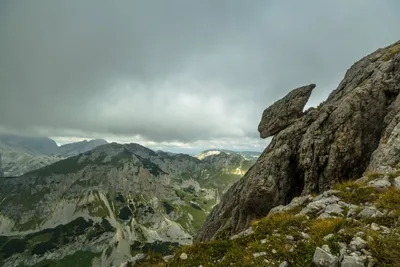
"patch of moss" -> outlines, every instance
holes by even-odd
[[[400,53],[400,44],[394,46],[384,55],[382,59],[385,61],[387,61],[391,59],[396,55]]]

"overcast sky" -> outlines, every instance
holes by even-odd
[[[54,137],[59,144],[89,138],[104,138],[109,141],[136,142],[155,148],[170,150],[193,150],[214,147],[256,150],[262,150],[268,142],[259,138],[257,127],[262,111],[292,89],[312,82],[317,84],[308,106],[315,106],[337,87],[346,70],[357,60],[380,47],[388,45],[400,39],[400,0],[304,0],[300,1],[216,0],[199,1],[179,0],[108,1],[2,0],[0,4],[0,129],[31,135],[44,135]]]

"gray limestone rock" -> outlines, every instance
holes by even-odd
[[[352,251],[361,251],[361,249],[365,249],[367,246],[367,242],[363,239],[362,238],[357,236],[358,237],[354,237],[350,243],[350,245],[349,246]]]
[[[393,186],[398,189],[400,190],[400,177],[396,177],[393,182]]]
[[[272,105],[263,112],[262,118],[258,128],[261,138],[265,138],[276,134],[287,127],[303,115],[303,110],[310,96],[312,91],[315,87],[315,83],[292,90],[288,95],[283,98]]]
[[[369,182],[368,185],[377,189],[381,189],[380,190],[389,188],[391,185],[391,184],[388,177],[386,175],[384,178],[380,179],[376,179]]]
[[[338,257],[333,255],[326,251],[318,247],[317,248],[313,256],[312,262],[316,265],[314,266],[323,267],[337,267],[339,263],[338,258]]]
[[[365,261],[366,263],[366,259],[365,257],[353,256],[344,256],[343,262],[342,260],[340,267],[364,267]]]
[[[310,195],[306,195],[308,196],[297,197],[293,198],[291,202],[287,205],[280,205],[270,210],[269,214],[271,214],[288,211],[292,210],[299,207],[303,205],[309,201],[313,199],[314,198]]]
[[[400,41],[390,46],[380,49],[351,66],[340,84],[318,108],[312,108],[302,114],[300,106],[305,103],[312,86],[307,90],[301,89],[277,102],[264,112],[259,127],[262,137],[274,135],[271,142],[259,158],[256,164],[246,173],[244,177],[230,188],[208,217],[197,237],[197,241],[209,240],[226,234],[231,235],[239,232],[248,227],[252,220],[265,216],[274,207],[288,204],[294,197],[327,190],[334,184],[345,179],[362,176],[368,166],[372,171],[382,165],[393,166],[400,162],[400,154],[396,152],[400,146],[400,59],[400,53],[391,54],[391,51],[398,51]],[[296,108],[293,112],[285,112],[272,116],[282,109],[293,100]],[[302,96],[296,102],[294,96],[299,94]],[[278,118],[281,122],[274,121],[271,117]],[[300,94],[302,90],[308,92]]]
[[[365,207],[358,215],[359,217],[364,218],[376,218],[384,216],[385,215],[376,208],[374,207]]]

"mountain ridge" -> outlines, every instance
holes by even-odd
[[[0,261],[5,266],[12,266],[20,264],[33,265],[46,259],[61,260],[67,255],[75,255],[82,249],[81,255],[96,261],[96,266],[118,265],[122,262],[132,259],[134,253],[150,250],[170,251],[172,247],[191,243],[192,239],[213,206],[219,201],[220,197],[233,182],[237,180],[251,163],[238,154],[223,154],[201,160],[188,155],[156,152],[138,144],[125,144],[109,143],[30,172],[18,177],[1,178],[0,183],[0,201],[0,237],[10,242],[22,242],[25,246],[23,251],[14,252],[5,258],[1,257],[8,250],[0,245]],[[46,240],[36,244],[36,239]],[[81,245],[77,240],[86,240]]]

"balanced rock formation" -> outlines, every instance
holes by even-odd
[[[287,127],[296,120],[303,115],[303,110],[312,92],[316,85],[314,83],[309,85],[305,86],[295,89],[282,99],[278,101],[264,111],[262,117],[261,121],[258,127],[258,130],[262,139],[276,134]]]
[[[253,167],[236,183],[230,188],[208,217],[197,237],[197,241],[204,241],[216,238],[230,236],[245,230],[253,220],[265,216],[274,207],[287,204],[295,197],[329,189],[332,184],[344,180],[359,177],[367,170],[388,169],[400,162],[400,153],[396,152],[400,146],[400,42],[378,50],[354,64],[348,71],[336,90],[331,93],[327,100],[316,109],[312,108],[303,113],[302,110],[314,85],[298,88],[265,111],[259,127],[261,137],[275,136]]]

